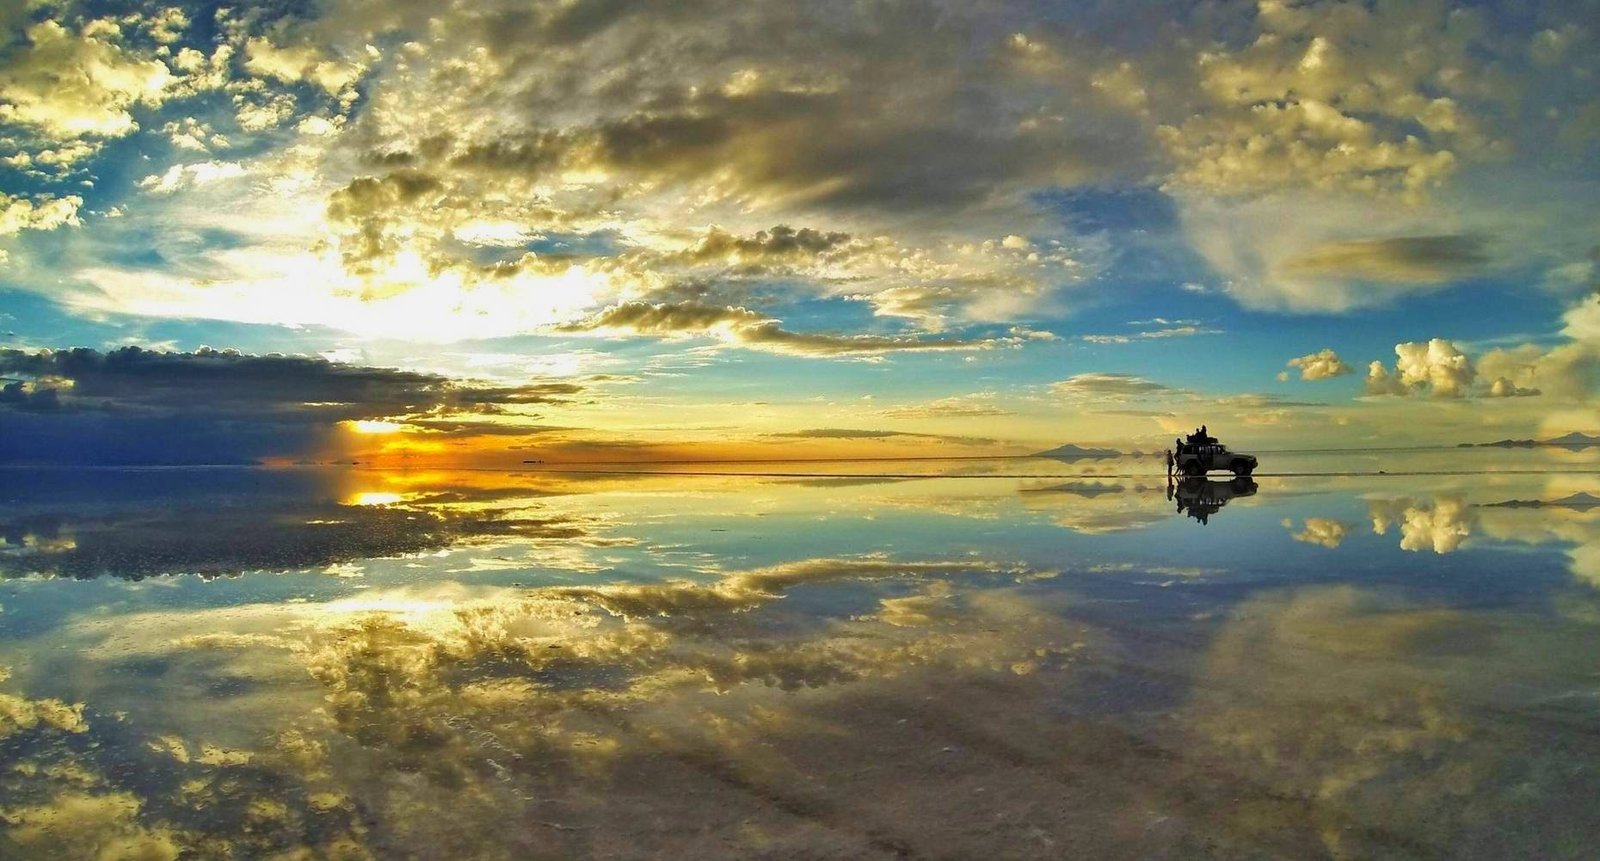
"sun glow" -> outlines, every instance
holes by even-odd
[[[367,506],[380,506],[400,503],[404,498],[401,494],[393,492],[357,492],[349,496],[345,501],[346,505]]]
[[[373,435],[398,433],[405,426],[401,423],[379,420],[353,420],[345,423],[348,427],[356,433]]]

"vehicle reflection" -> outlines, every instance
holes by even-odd
[[[1247,477],[1238,477],[1224,482],[1206,478],[1193,477],[1175,481],[1169,480],[1167,487],[1167,500],[1176,502],[1176,511],[1207,525],[1211,517],[1235,498],[1254,495],[1258,488],[1256,482]]]

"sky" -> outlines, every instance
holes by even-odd
[[[1201,422],[1236,448],[1417,446],[1600,431],[1600,170],[1599,3],[1297,2],[626,2],[622,0],[310,0],[237,5],[9,0],[0,15],[0,463],[221,463],[347,460],[483,465],[566,460],[1019,454],[1069,442],[1156,451]]]

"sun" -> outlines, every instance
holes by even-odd
[[[384,506],[393,505],[401,502],[405,499],[401,494],[393,492],[376,492],[360,492],[352,494],[344,500],[343,504],[357,506]]]
[[[403,424],[389,421],[377,420],[352,420],[343,423],[356,433],[373,435],[390,434],[396,433],[405,428]]]

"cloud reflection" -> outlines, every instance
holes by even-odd
[[[211,578],[251,571],[288,571],[346,566],[368,559],[413,555],[469,543],[482,544],[513,539],[533,545],[549,543],[571,559],[571,548],[608,543],[597,519],[561,510],[543,490],[510,483],[500,488],[391,487],[385,473],[284,470],[145,472],[131,471],[61,472],[43,469],[20,476],[37,489],[21,493],[0,517],[0,578],[39,575],[84,579],[105,576],[136,580],[153,576],[189,573]]]
[[[1048,573],[978,560],[945,564],[868,558],[807,560],[726,574],[710,582],[599,589],[465,590],[458,586],[399,589],[329,604],[243,606],[225,610],[135,615],[114,629],[89,624],[58,633],[98,669],[90,678],[89,736],[146,732],[147,744],[131,750],[153,782],[103,771],[81,788],[45,766],[11,778],[39,808],[8,810],[13,822],[58,817],[90,804],[108,828],[135,820],[147,829],[139,838],[187,852],[226,846],[245,853],[295,846],[305,828],[320,850],[384,855],[403,845],[449,847],[476,858],[505,846],[535,845],[562,856],[696,843],[674,826],[722,808],[746,823],[716,855],[739,855],[769,842],[801,847],[825,832],[855,855],[885,840],[916,840],[914,833],[880,834],[880,811],[860,811],[820,790],[846,774],[828,763],[873,762],[930,742],[916,727],[850,742],[859,725],[846,714],[863,708],[873,715],[916,690],[984,682],[1003,692],[1033,673],[1061,671],[1082,646],[1082,635],[1023,595],[1017,582]],[[150,708],[142,691],[117,680],[157,660],[166,668],[159,683],[185,691],[213,690],[224,677],[272,680],[273,698],[240,697],[194,710]],[[25,761],[70,761],[87,774],[97,754],[36,734],[21,749]],[[787,609],[783,595],[821,589],[862,609],[832,618]],[[29,842],[10,835],[11,846],[28,852],[67,845],[64,831]],[[839,759],[819,754],[842,743],[852,753]],[[619,808],[647,813],[618,820]],[[448,808],[452,816],[418,815]]]
[[[474,857],[612,857],[980,856],[1194,857],[1199,854],[1341,857],[1448,853],[1465,839],[1501,858],[1519,848],[1550,856],[1597,827],[1584,804],[1600,788],[1579,763],[1596,713],[1589,666],[1597,601],[1587,588],[1570,588],[1556,620],[1536,593],[1509,610],[1440,582],[1412,592],[1415,558],[1317,511],[1368,504],[1392,537],[1446,535],[1459,559],[1501,540],[1563,548],[1588,537],[1594,511],[1539,505],[1470,505],[1489,490],[1389,497],[1261,494],[1224,526],[1185,529],[1181,556],[1128,557],[1129,535],[1062,532],[1057,513],[1138,505],[1171,519],[1171,502],[1108,477],[1020,493],[1030,480],[756,483],[740,477],[631,479],[350,471],[335,480],[262,492],[263,512],[292,509],[273,500],[320,500],[313,514],[409,513],[474,552],[421,559],[282,599],[260,585],[295,578],[245,577],[159,589],[112,580],[14,582],[5,603],[41,608],[65,594],[77,602],[51,626],[0,633],[0,750],[0,854],[9,859],[98,855],[384,858],[411,853]],[[547,579],[477,576],[456,557],[555,555],[571,542],[609,567],[602,578],[575,566]],[[1352,568],[1391,582],[1310,585],[1259,553],[1272,540],[1300,555],[1376,553]],[[131,479],[156,509],[224,508],[228,493],[186,498],[149,475]],[[108,523],[131,509],[60,487],[29,510],[78,508]],[[1507,816],[1535,827],[1508,833]],[[806,552],[823,535],[830,553]]]

